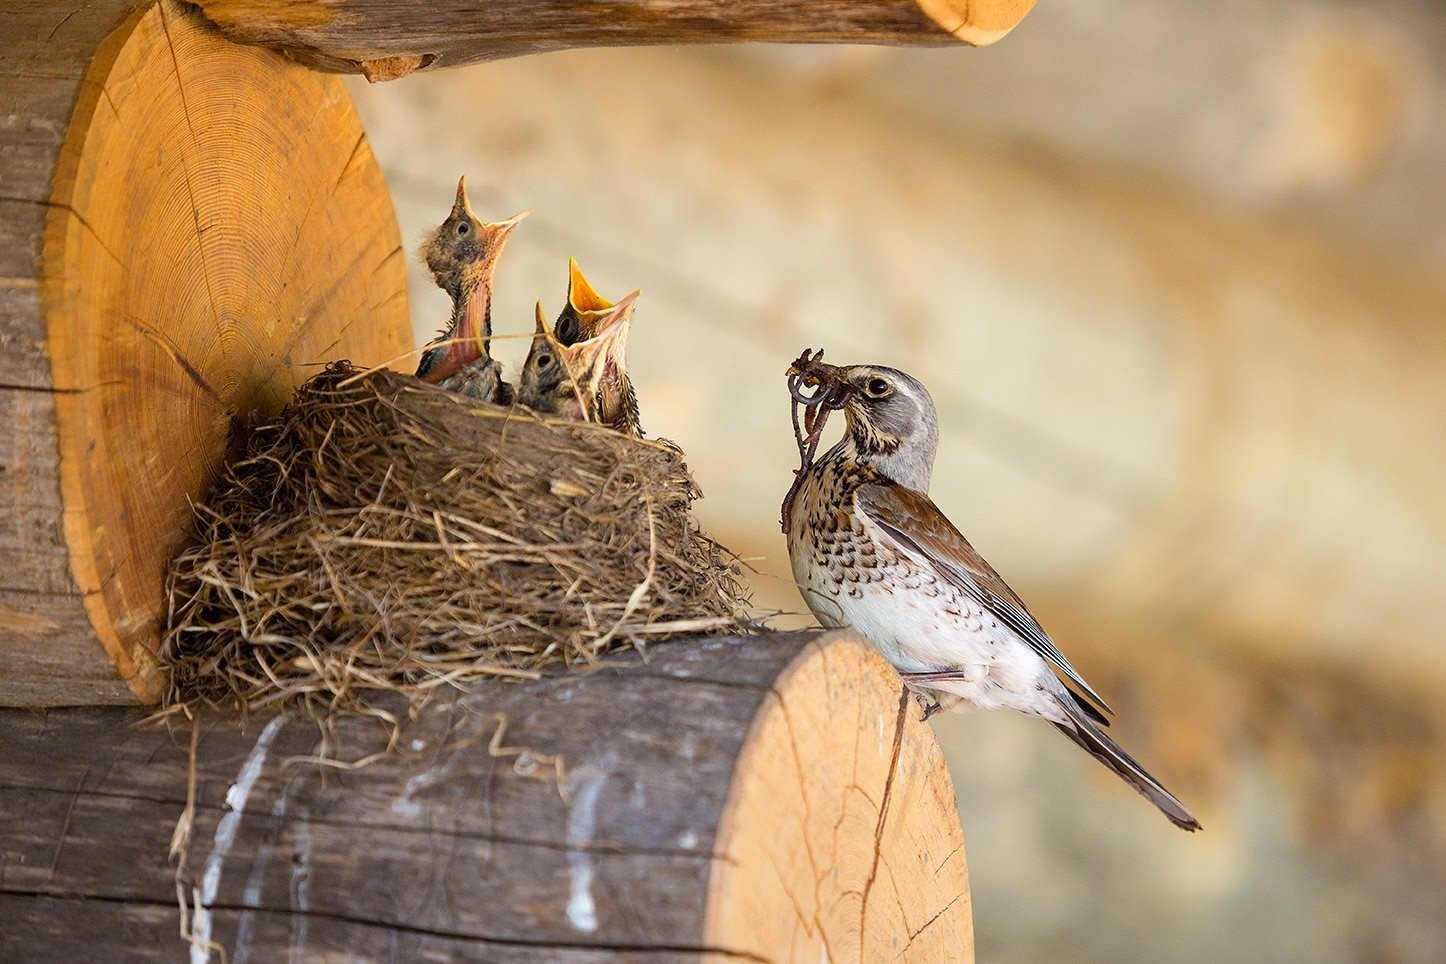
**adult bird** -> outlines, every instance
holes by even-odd
[[[510,387],[502,380],[500,368],[490,355],[492,286],[497,260],[512,229],[531,212],[525,211],[499,222],[483,222],[470,207],[464,177],[459,180],[453,206],[446,220],[424,241],[423,255],[438,285],[450,295],[453,306],[448,326],[422,356],[416,374],[422,380],[488,400],[505,403],[510,401]]]
[[[617,305],[599,295],[583,274],[574,258],[569,260],[569,279],[566,303],[553,326],[554,335],[561,344],[569,346],[598,336],[613,316]],[[605,361],[599,385],[598,420],[630,436],[638,437],[642,435],[637,397],[629,376],[625,357],[628,327],[613,342]],[[635,291],[623,300],[635,299],[641,292]]]
[[[633,306],[633,294],[610,308],[600,330],[591,337],[564,344],[546,324],[540,302],[536,305],[535,334],[519,379],[517,401],[538,412],[577,421],[601,421],[600,388],[606,365],[617,339],[625,337]]]
[[[793,574],[811,610],[825,627],[852,627],[890,661],[909,685],[940,695],[952,707],[963,701],[982,707],[1003,707],[1042,717],[1139,791],[1179,827],[1195,831],[1201,826],[1187,808],[1103,731],[1110,708],[1071,665],[1015,593],[927,496],[938,442],[937,413],[929,392],[916,378],[895,369],[876,365],[833,366],[804,357],[789,371],[815,387],[846,414],[844,438],[803,470],[783,509]]]

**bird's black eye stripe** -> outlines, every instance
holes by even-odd
[[[880,377],[876,377],[869,380],[866,385],[866,391],[872,397],[877,398],[881,398],[889,394],[891,387],[889,383],[886,379]]]

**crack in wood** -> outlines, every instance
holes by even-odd
[[[779,883],[793,910],[798,923],[803,927],[805,934],[812,936],[817,928],[817,920],[805,913],[793,891],[789,879],[784,873],[772,851],[768,851],[767,856],[774,873],[775,878]]]
[[[902,893],[898,880],[894,875],[893,868],[888,859],[883,859],[880,863],[882,870],[888,875],[890,888],[894,896],[899,915],[899,919],[906,928],[908,925],[909,913],[903,902]]]
[[[378,929],[418,936],[510,947],[594,951],[611,953],[672,954],[710,954],[728,958],[768,964],[769,959],[753,953],[719,946],[696,944],[597,942],[538,940],[454,931],[358,917],[340,913],[259,904],[253,905],[226,902],[210,904],[211,910],[238,914],[247,912],[326,920],[371,929]],[[127,895],[101,895],[31,888],[11,888],[0,885],[0,896],[55,900],[71,902],[94,901],[133,906],[159,908],[171,911],[177,909],[174,901]]]
[[[819,915],[823,909],[819,889],[828,874],[820,869],[820,865],[814,852],[809,830],[813,825],[812,805],[808,798],[808,773],[799,750],[797,735],[783,694],[771,685],[770,690],[776,699],[788,734],[788,743],[796,768],[800,796],[804,809],[803,827],[801,835],[814,883],[813,916],[814,926],[829,960],[836,960],[830,941],[828,929]],[[816,643],[811,643],[810,648],[819,648]]]
[[[200,264],[214,323],[219,334],[222,327],[221,315],[216,300],[203,240],[203,235],[195,193],[192,183],[185,150],[181,149],[178,153],[189,200],[195,233],[197,256]],[[158,6],[163,31],[171,57],[183,114],[193,145],[196,140],[196,133],[186,95],[185,86],[170,29],[170,17],[167,11],[168,3],[164,0]]]
[[[900,952],[899,957],[902,957],[915,940],[933,925],[960,901],[968,898],[968,890],[957,894],[941,909],[932,917],[917,929],[910,933],[904,948]]]
[[[883,836],[889,812],[898,761],[901,753],[904,730],[912,698],[907,687],[902,687],[895,727],[892,755],[876,828],[873,865],[862,894],[860,916],[860,935],[865,932],[868,904],[872,889],[876,880],[882,855]]]
[[[954,848],[935,866],[934,875],[936,877],[954,856],[961,853],[964,848],[963,842]]]
[[[30,587],[0,585],[0,594],[7,594],[49,597],[59,599],[68,599],[75,598],[77,594],[66,591],[60,591]],[[93,594],[96,590],[86,594]],[[1,389],[9,386],[0,386]],[[16,390],[27,390],[20,388]]]
[[[45,385],[28,385],[8,383],[0,383],[0,391],[6,391],[29,392],[54,395],[76,395],[83,394],[85,390],[77,388],[62,388]]]
[[[59,30],[81,10],[81,7],[76,7],[67,12],[52,28],[47,35],[46,41],[48,43],[54,40]]]
[[[70,799],[66,809],[61,829],[58,835],[49,868],[49,876],[53,880],[58,866],[60,857],[69,833],[75,807],[81,796],[84,783],[90,772],[87,767],[70,795]]]
[[[49,198],[30,198],[5,195],[0,197],[0,202],[21,203],[60,211],[70,214],[80,223],[108,256],[119,266],[124,266],[124,262],[109,246],[83,214],[69,204]]]
[[[182,371],[198,389],[220,406],[225,407],[225,403],[220,395],[189,360],[171,338],[161,331],[139,319],[126,314],[114,313],[124,322],[128,324],[141,335],[156,344]]]

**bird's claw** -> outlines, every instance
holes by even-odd
[[[919,704],[922,714],[920,718],[921,722],[926,722],[932,717],[943,710],[943,706],[937,697],[924,691],[910,688],[910,696]]]

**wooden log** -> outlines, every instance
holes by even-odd
[[[649,653],[521,684],[499,683],[435,699],[402,726],[396,752],[358,770],[342,771],[303,761],[318,752],[319,730],[310,721],[205,719],[198,746],[195,825],[187,862],[202,899],[194,927],[227,949],[231,961],[321,957],[417,959],[429,956],[495,960],[594,960],[605,956],[766,960],[972,960],[968,882],[952,789],[938,746],[890,667],[849,634],[796,633],[661,645]],[[149,958],[178,940],[175,887],[166,849],[186,797],[188,733],[126,727],[134,711],[98,708],[0,714],[0,920],[0,960]],[[375,722],[353,718],[336,727],[337,746],[351,759],[386,743]]]
[[[990,44],[1011,30],[1033,6],[1034,0],[844,0],[830,3],[782,2],[778,0],[608,0],[599,3],[574,0],[493,0],[485,5],[447,0],[423,4],[402,0],[294,0],[283,5],[263,0],[198,0],[202,9],[232,40],[278,48],[319,69],[365,74],[372,80],[392,79],[416,69],[447,66],[578,47],[740,42],[857,43],[903,45]]]
[[[125,702],[154,692],[152,651],[163,614],[162,569],[188,531],[190,500],[203,494],[228,444],[233,424],[255,410],[275,410],[318,361],[346,356],[366,365],[392,357],[410,345],[404,256],[386,188],[340,79],[317,75],[272,52],[227,43],[189,7],[170,2],[138,8],[131,0],[6,5],[0,93],[8,119],[0,125],[0,417],[6,427],[0,458],[6,500],[0,522],[0,705]]]

